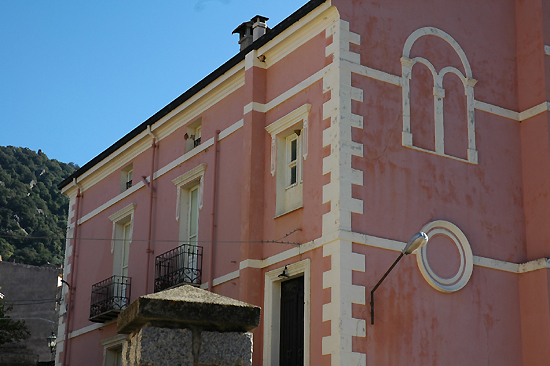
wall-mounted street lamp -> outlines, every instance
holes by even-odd
[[[53,359],[55,356],[56,349],[55,351],[56,343],[56,336],[54,332],[52,332],[50,336],[47,337],[48,346],[50,349],[50,351]]]
[[[290,275],[289,277],[288,272],[287,265],[285,265],[285,267],[282,273],[277,276],[280,278],[290,278]]]
[[[412,253],[423,246],[428,242],[428,236],[423,232],[419,232],[414,235],[408,242],[403,250],[399,256],[374,287],[371,292],[371,299],[370,303],[371,309],[371,324],[374,324],[374,293],[379,286],[404,255],[408,255]]]

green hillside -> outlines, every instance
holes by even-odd
[[[66,229],[68,198],[62,195],[56,185],[67,177],[78,168],[74,163],[65,164],[55,160],[51,160],[40,150],[36,152],[27,148],[9,146],[5,147],[0,146],[0,253],[2,260],[35,265],[41,265],[49,263],[59,265],[63,263],[64,247],[63,237]]]

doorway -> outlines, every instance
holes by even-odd
[[[303,366],[304,356],[304,277],[300,276],[281,283],[280,326],[280,349],[279,356],[280,366]]]

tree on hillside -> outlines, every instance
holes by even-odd
[[[0,346],[6,343],[18,342],[25,339],[29,338],[30,334],[24,321],[20,320],[16,321],[8,318],[10,318],[6,313],[10,311],[13,308],[11,306],[5,307],[4,301],[0,301]]]
[[[3,260],[14,260],[21,263],[36,265],[41,265],[49,263],[60,266],[63,262],[64,248],[65,243],[63,237],[66,231],[68,203],[68,198],[58,190],[57,185],[75,171],[79,167],[72,163],[66,164],[55,160],[51,160],[41,151],[36,152],[27,148],[21,148],[10,146],[4,147],[0,145],[0,254]]]

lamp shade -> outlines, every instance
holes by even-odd
[[[51,335],[47,337],[48,345],[48,347],[53,348],[56,346],[56,336],[52,331],[52,333]]]
[[[414,235],[411,238],[406,245],[402,252],[403,254],[408,255],[412,253],[423,246],[427,243],[429,239],[426,233],[422,232],[419,232]]]

